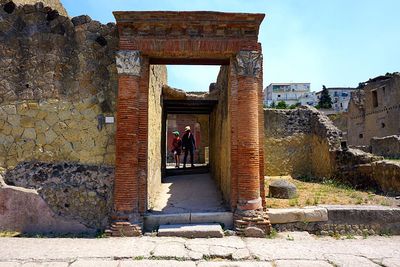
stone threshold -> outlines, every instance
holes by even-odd
[[[222,225],[224,229],[233,229],[233,212],[192,212],[190,213],[185,213],[163,214],[155,214],[147,213],[144,217],[144,231],[149,232],[156,231],[160,225],[185,224],[196,224],[213,223],[217,223]]]
[[[205,224],[180,224],[164,225],[160,225],[158,232],[158,236],[165,237],[174,237],[195,238],[220,238],[224,237],[224,233],[222,228],[220,224],[216,223],[207,223]]]

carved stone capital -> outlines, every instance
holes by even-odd
[[[141,72],[141,69],[142,59],[139,51],[133,50],[135,51],[129,50],[120,50],[122,51],[117,51],[116,56],[116,65],[118,73],[118,74],[127,75],[140,76]]]
[[[235,70],[238,75],[255,77],[262,73],[262,56],[261,52],[257,51],[241,51],[236,55],[236,59],[234,62],[234,66]]]

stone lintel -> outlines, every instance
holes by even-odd
[[[192,37],[212,37],[219,38],[223,37],[234,38],[254,37],[257,40],[260,25],[266,14],[244,13],[230,13],[220,12],[198,11],[144,11],[113,11],[118,26],[131,26],[137,35],[145,37],[152,36],[163,36],[186,35]]]

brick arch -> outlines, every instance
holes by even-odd
[[[265,196],[263,180],[263,156],[262,141],[263,133],[262,90],[262,62],[261,45],[258,41],[258,31],[265,14],[224,13],[214,12],[114,12],[117,23],[120,38],[116,61],[119,77],[119,85],[117,109],[116,150],[116,170],[114,200],[114,230],[123,225],[133,233],[140,233],[141,219],[147,208],[147,137],[149,73],[149,64],[182,64],[229,65],[229,117],[231,128],[230,144],[231,158],[230,178],[231,190],[229,203],[235,215],[235,228],[242,230],[249,226],[255,226],[266,232],[271,228],[265,210]]]

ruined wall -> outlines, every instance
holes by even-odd
[[[381,138],[378,137],[372,138],[370,142],[371,152],[376,155],[382,156],[386,158],[396,158],[400,159],[400,135],[391,135],[393,136],[389,136]]]
[[[49,16],[49,12],[40,5],[18,7],[9,14],[4,10],[4,6],[0,6],[0,59],[0,167],[10,168],[15,166],[18,162],[35,159],[45,161],[77,161],[83,163],[99,164],[103,163],[111,165],[114,161],[114,125],[99,125],[98,115],[115,115],[115,95],[117,88],[116,72],[114,53],[117,47],[117,36],[115,24],[102,25],[86,16],[76,17],[72,19],[62,16]]]
[[[383,160],[383,158],[357,149],[349,149],[347,150],[339,150],[336,154],[336,163],[337,167],[333,178],[352,185],[357,188],[367,189],[381,193],[398,195],[400,192],[400,163],[396,161]]]
[[[400,134],[400,122],[399,118],[400,114],[400,73],[395,73],[377,77],[368,81],[361,87],[359,91],[353,92],[351,98],[349,105],[348,132],[348,141],[350,145],[360,146],[361,145],[369,145],[371,138],[376,137],[382,137]]]
[[[343,139],[346,140],[347,140],[347,136],[348,112],[340,112],[342,113],[330,114],[327,115],[328,117],[338,129],[342,131]]]
[[[167,71],[165,66],[157,65],[150,65],[150,80],[148,102],[148,168],[148,178],[147,183],[148,193],[148,205],[150,209],[153,204],[161,185],[161,160],[162,154],[161,146],[162,124],[162,101],[161,103],[162,86],[167,84]]]
[[[222,66],[217,79],[217,83],[213,86],[214,90],[210,93],[218,97],[218,104],[210,116],[210,164],[212,176],[216,181],[223,194],[224,199],[229,203],[231,191],[231,182],[230,178],[231,158],[230,143],[231,145],[231,126],[229,116],[229,104],[228,75],[229,67],[225,66]]]
[[[52,164],[41,162],[28,162],[21,163],[15,168],[4,173],[4,180],[6,184],[29,189],[35,189],[38,194],[53,212],[68,220],[72,220],[80,223],[91,229],[103,229],[107,226],[112,207],[112,195],[114,171],[112,167],[99,166],[70,163],[64,163]]]
[[[310,176],[325,177],[331,176],[334,171],[334,156],[331,152],[340,147],[340,132],[325,115],[312,108],[307,107],[303,107],[298,109],[290,110],[264,109],[264,115],[265,119],[264,123],[265,131],[265,175],[286,175],[301,176],[306,175]]]
[[[13,0],[11,1],[17,5],[34,5],[38,2],[42,2],[45,7],[49,7],[53,9],[58,11],[59,14],[64,16],[68,16],[66,9],[63,6],[60,0],[17,0]],[[0,4],[5,4],[11,2],[10,0],[0,0]]]
[[[387,193],[400,193],[400,163],[391,161],[381,161],[384,158],[356,149],[341,147],[341,133],[327,117],[313,108],[302,107],[295,110],[285,110],[265,109],[265,175],[276,175],[309,176],[320,179],[325,178],[334,179],[355,187]]]
[[[311,135],[309,126],[309,118],[306,110],[284,110],[264,109],[265,144],[265,175],[286,175],[290,174],[296,176],[311,174],[311,158],[310,160],[311,148],[310,143]]]

